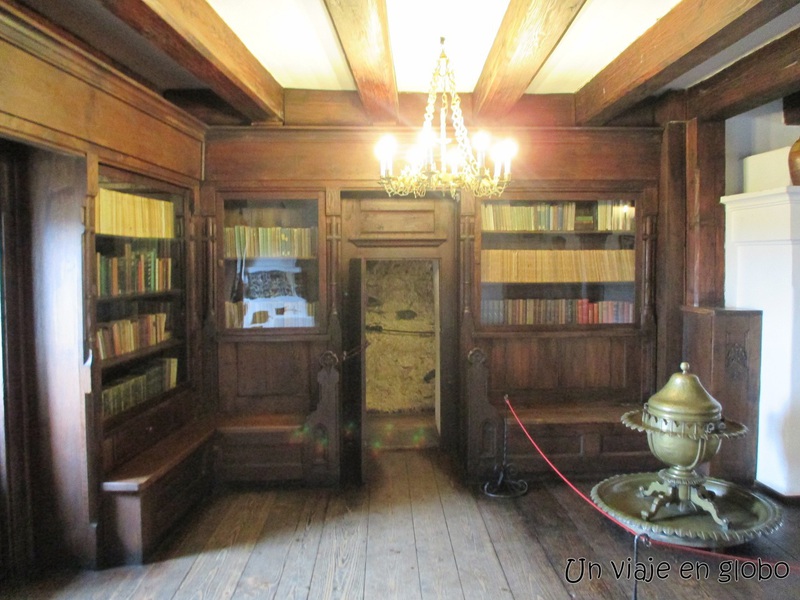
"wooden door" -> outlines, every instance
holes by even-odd
[[[344,483],[361,483],[365,480],[368,454],[363,446],[365,440],[362,429],[365,419],[365,357],[366,341],[364,315],[364,308],[366,304],[366,291],[365,286],[366,258],[354,258],[349,261],[348,285],[345,300],[343,335],[343,344],[344,352],[342,366],[343,385],[341,478]]]

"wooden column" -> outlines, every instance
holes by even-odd
[[[658,350],[656,360],[656,387],[661,388],[681,362],[682,328],[682,318],[680,308],[684,301],[686,286],[686,205],[687,201],[686,150],[686,124],[682,122],[670,122],[665,125],[662,147],[661,166],[661,182],[658,201],[656,291]]]
[[[723,121],[700,121],[696,118],[686,122],[687,143],[686,148],[687,207],[686,220],[686,265],[687,273],[685,303],[691,306],[721,306],[724,301],[724,239],[725,213],[719,199],[724,195],[725,173],[725,133]]]

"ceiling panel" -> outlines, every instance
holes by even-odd
[[[588,0],[555,50],[527,89],[527,93],[574,93],[612,61],[615,57],[677,4],[679,0]]]
[[[331,90],[355,90],[355,85],[332,23],[322,0],[208,0],[210,4],[265,67],[284,88]]]
[[[476,84],[508,5],[508,0],[386,0],[391,44],[398,90],[402,92],[428,92],[431,76],[440,54],[440,38],[445,36],[446,44],[445,48],[456,78],[456,85],[459,92],[471,92]]]

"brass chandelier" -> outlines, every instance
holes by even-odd
[[[454,198],[460,189],[468,189],[478,198],[500,197],[509,181],[511,161],[517,150],[516,144],[511,138],[492,145],[489,134],[481,130],[470,140],[465,124],[455,83],[455,77],[444,49],[444,38],[441,38],[441,52],[432,75],[423,125],[416,142],[409,150],[404,164],[395,175],[395,157],[398,147],[396,139],[390,135],[383,136],[376,145],[375,152],[380,164],[380,181],[389,196],[423,196],[429,191],[447,192]],[[448,115],[455,140],[448,138]],[[438,115],[438,123],[433,122]]]

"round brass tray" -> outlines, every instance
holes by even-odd
[[[658,479],[658,473],[637,473],[614,476],[599,483],[591,490],[591,497],[600,509],[639,533],[645,533],[652,539],[686,546],[702,548],[717,548],[741,544],[762,535],[768,535],[780,527],[782,520],[782,512],[779,506],[765,496],[728,482],[711,478],[704,479],[704,487],[715,495],[714,502],[721,516],[730,520],[727,527],[719,526],[707,512],[697,509],[682,513],[675,507],[666,507],[658,512],[652,520],[644,520],[640,515],[650,507],[653,498],[644,496],[639,492]]]

